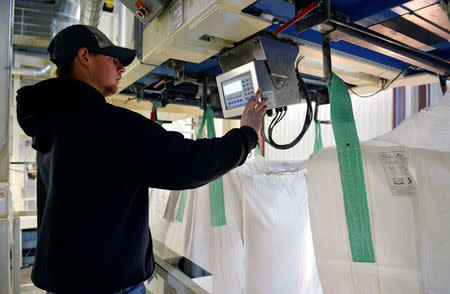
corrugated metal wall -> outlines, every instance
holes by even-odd
[[[354,95],[352,97],[353,110],[360,141],[365,141],[379,136],[392,130],[393,104],[393,94],[392,90],[387,90],[369,98],[360,98]],[[274,140],[279,144],[285,144],[290,142],[297,136],[303,125],[306,109],[306,104],[290,106],[285,117],[274,129]],[[293,148],[286,150],[278,150],[273,148],[267,144],[265,146],[265,158],[273,160],[301,160],[308,159],[314,150],[315,127],[313,122],[302,140]],[[331,125],[322,125],[322,138],[324,148],[335,145],[334,138]],[[324,105],[319,108],[319,112],[318,119],[326,120],[330,119],[329,109],[329,105]],[[266,127],[270,122],[270,118],[266,120]]]

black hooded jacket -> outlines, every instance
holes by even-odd
[[[244,162],[250,150],[257,145],[257,133],[247,126],[231,130],[222,138],[191,140],[185,139],[180,133],[167,131],[152,121],[134,112],[108,104],[102,94],[86,83],[70,78],[55,78],[19,89],[17,99],[17,115],[19,123],[27,135],[33,138],[33,148],[37,150],[37,168],[38,241],[32,280],[39,288],[58,293],[111,293],[143,281],[150,277],[154,269],[151,235],[148,225],[148,187],[177,190],[199,187],[215,179]]]

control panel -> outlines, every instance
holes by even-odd
[[[241,115],[247,102],[255,93],[258,88],[258,82],[254,62],[246,64],[232,70],[216,77],[223,114],[225,118],[234,117]]]
[[[225,100],[225,107],[228,109],[232,109],[244,106],[251,96],[255,95],[255,90],[253,86],[252,78],[250,72],[248,72],[233,78],[222,83],[222,88]]]

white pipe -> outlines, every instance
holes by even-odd
[[[127,8],[123,3],[119,2],[118,4],[119,10],[119,46],[124,47],[126,47],[127,39]]]
[[[81,4],[80,23],[83,24],[95,27],[98,27],[99,21],[101,14],[104,2],[104,0],[81,0]]]
[[[52,67],[52,65],[51,63],[40,69],[19,68],[12,68],[12,74],[15,75],[23,75],[27,76],[40,77],[45,75],[49,72]]]

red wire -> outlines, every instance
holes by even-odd
[[[278,28],[275,32],[275,34],[279,34],[280,33],[302,18],[302,17],[306,15],[310,12],[318,7],[318,3],[316,2],[312,2],[311,4],[296,14],[296,15],[283,25]]]
[[[165,83],[166,83],[166,79],[163,79],[152,88],[156,89],[159,88],[159,87]]]

